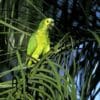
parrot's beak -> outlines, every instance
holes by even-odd
[[[51,26],[54,27],[54,22],[53,23],[52,21]]]
[[[54,20],[51,21],[51,26],[54,27]]]
[[[52,29],[53,28],[55,24],[54,25],[54,21],[53,19],[49,25],[49,29]]]

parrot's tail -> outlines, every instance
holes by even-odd
[[[29,66],[33,65],[32,64],[32,60],[29,60],[27,64]]]
[[[31,58],[27,58],[26,60],[26,64],[28,67],[32,65],[33,64],[37,63],[40,59],[36,59],[32,57]]]

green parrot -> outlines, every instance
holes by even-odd
[[[41,56],[45,55],[49,50],[50,52],[50,45],[49,30],[51,30],[53,28],[54,24],[54,20],[51,18],[46,18],[42,20],[39,24],[38,28],[32,35],[29,40],[27,48],[27,55],[37,60],[39,59],[40,55],[43,55]],[[32,59],[29,59],[27,64],[28,66],[32,65]]]

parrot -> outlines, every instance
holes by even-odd
[[[40,56],[42,56],[46,54],[46,53],[50,51],[50,40],[49,35],[50,29],[51,31],[54,25],[54,19],[52,18],[45,18],[41,20],[36,31],[32,33],[32,34],[28,42],[27,49],[27,55],[31,57],[31,58],[29,58],[28,62],[27,63],[28,66],[32,65],[33,60],[31,59],[32,58],[36,59],[38,61]]]

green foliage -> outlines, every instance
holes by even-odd
[[[23,99],[21,100],[27,99],[29,100],[33,98],[34,98],[35,100],[36,96],[43,98],[41,99],[45,99],[47,98],[51,100],[63,100],[70,97],[71,99],[72,100],[76,100],[76,92],[75,85],[73,81],[73,80],[69,74],[69,72],[63,68],[62,67],[62,66],[49,59],[48,56],[53,54],[53,52],[51,52],[47,55],[42,58],[39,63],[35,64],[34,63],[30,69],[30,72],[26,73],[24,69],[28,68],[24,66],[26,66],[22,61],[20,54],[17,50],[16,53],[16,54],[18,61],[18,66],[16,66],[12,69],[1,73],[0,76],[1,77],[2,77],[7,74],[13,72],[11,71],[19,72],[20,76],[16,74],[16,82],[15,80],[7,81],[0,83],[0,87],[2,91],[0,91],[0,94],[2,98],[5,94],[7,99]],[[64,71],[65,73],[65,75],[64,76],[60,76],[59,72],[58,74],[58,68],[60,71],[60,69]],[[26,76],[29,79],[27,80],[26,81]]]

